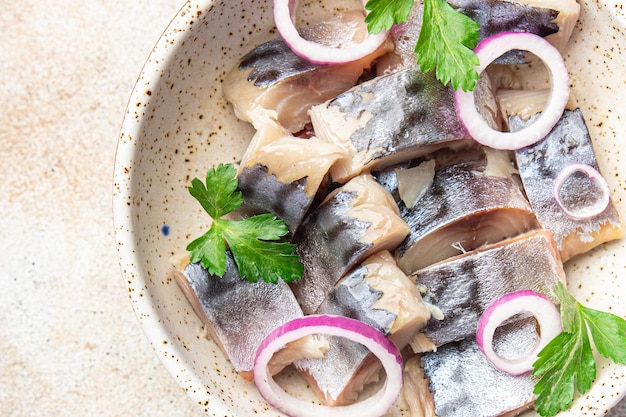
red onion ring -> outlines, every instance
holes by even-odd
[[[337,417],[362,417],[383,415],[394,403],[398,397],[403,383],[402,359],[398,349],[383,333],[360,321],[342,316],[324,315],[309,315],[289,321],[272,331],[258,347],[254,365],[254,381],[260,393],[269,404],[289,416],[308,417],[330,416]],[[362,401],[351,405],[334,407],[315,404],[298,399],[288,394],[277,384],[269,373],[268,364],[274,353],[284,347],[287,343],[311,334],[324,334],[344,337],[364,345],[380,359],[387,375],[384,385],[377,393]]]
[[[560,172],[555,180],[553,190],[554,197],[560,209],[568,216],[576,220],[584,220],[595,216],[602,213],[608,206],[610,202],[610,190],[608,184],[602,175],[594,168],[586,164],[578,163],[573,163],[563,168]],[[580,172],[584,174],[599,187],[602,193],[601,198],[596,201],[596,203],[578,210],[574,212],[568,209],[561,199],[560,192],[566,180],[576,172]]]
[[[458,115],[472,137],[481,144],[497,149],[512,150],[519,149],[535,143],[547,135],[561,118],[569,97],[569,75],[562,56],[558,50],[542,37],[530,33],[508,32],[503,32],[485,39],[474,49],[480,61],[480,65],[476,67],[478,74],[482,73],[487,66],[504,53],[513,50],[523,50],[531,52],[543,61],[549,71],[551,82],[551,89],[547,104],[537,119],[531,124],[516,132],[501,132],[490,128],[477,111],[473,91],[468,92],[460,91],[455,91],[455,102]]]
[[[273,7],[274,21],[277,29],[284,41],[296,55],[311,62],[318,64],[337,64],[355,61],[368,55],[375,51],[384,41],[387,37],[387,33],[384,29],[377,34],[372,34],[368,33],[366,38],[361,42],[354,46],[338,48],[323,45],[319,43],[307,40],[301,37],[294,24],[296,0],[274,0]]]
[[[557,307],[545,295],[529,290],[520,290],[503,296],[494,302],[484,311],[479,320],[476,340],[479,347],[488,360],[497,368],[512,375],[520,375],[532,371],[532,364],[537,360],[537,355],[549,341],[561,332],[562,328],[560,313]],[[535,317],[539,325],[540,340],[532,351],[522,357],[515,359],[508,359],[500,356],[493,350],[493,338],[495,330],[507,319],[521,312],[531,312]]]

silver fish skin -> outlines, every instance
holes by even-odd
[[[480,25],[479,36],[479,41],[496,34],[503,32],[520,32],[531,33],[543,37],[557,33],[560,29],[554,21],[559,14],[558,10],[547,8],[534,7],[519,2],[504,0],[448,0],[448,4],[454,9],[469,17]],[[496,59],[493,63],[504,64],[521,64],[528,63],[524,51],[511,51]]]
[[[263,213],[271,213],[284,221],[291,235],[296,230],[313,201],[314,197],[307,196],[304,190],[307,183],[306,177],[285,184],[278,181],[275,175],[268,173],[268,167],[260,164],[241,169],[238,178],[238,189],[242,194],[244,203],[238,208],[235,214],[242,217],[249,217]]]
[[[433,71],[425,74],[416,68],[410,68],[365,82],[327,102],[312,107],[309,112],[316,135],[322,140],[340,146],[347,154],[334,164],[330,171],[333,180],[341,183],[361,173],[395,164],[405,160],[417,158],[442,148],[462,148],[474,146],[475,143],[457,117],[451,87],[442,85],[435,77]]]
[[[348,182],[332,193],[318,206],[307,215],[292,240],[297,246],[297,251],[304,266],[304,276],[290,285],[305,314],[313,314],[338,281],[351,269],[368,256],[385,249],[392,250],[409,234],[408,226],[399,216],[398,209],[392,197],[369,175],[361,175]]]
[[[481,158],[456,163],[436,169],[432,183],[425,193],[413,207],[407,208],[402,201],[398,201],[400,215],[410,227],[410,234],[394,252],[400,268],[408,274],[466,251],[470,251],[488,243],[493,243],[538,228],[538,224],[530,206],[523,193],[506,154],[485,149],[486,153]],[[395,197],[398,182],[394,182],[395,173],[391,168],[375,175]]]
[[[427,384],[435,405],[436,416],[449,417],[489,417],[512,416],[532,407],[535,397],[533,390],[536,379],[529,374],[514,376],[499,370],[490,364],[477,345],[475,339],[469,338],[462,341],[443,346],[436,351],[422,354],[421,361],[425,376],[428,380]],[[524,353],[529,351],[536,345],[538,338],[535,319],[531,318],[504,325],[494,338],[494,349],[502,356],[511,358],[520,357]],[[427,395],[424,383],[416,395]]]
[[[291,235],[293,235],[319,193],[323,195],[327,194],[329,168],[342,154],[338,147],[321,141],[314,137],[307,139],[296,137],[275,121],[269,121],[257,130],[246,150],[238,169],[238,190],[242,192],[243,202],[234,215],[246,217],[262,213],[270,213],[285,221]]]
[[[388,336],[393,323],[396,319],[397,315],[388,310],[373,308],[373,304],[381,298],[383,292],[372,287],[366,280],[367,268],[363,263],[344,276],[330,293],[326,297],[317,310],[317,314],[326,314],[339,315],[354,318],[380,330]]]
[[[559,14],[557,9],[533,7],[521,2],[496,0],[448,0],[447,2],[456,10],[470,17],[480,25],[480,40],[501,32],[515,31],[532,33],[544,37],[557,32],[559,29],[554,20]]]
[[[418,290],[404,273],[397,267],[390,252],[382,251],[371,256],[341,279],[317,310],[316,314],[327,314],[340,315],[356,319],[366,323],[384,333],[401,349],[405,346],[430,318],[430,312],[422,301]],[[369,383],[377,380],[382,369],[380,361],[373,360],[371,352],[363,346],[340,337],[328,336],[329,349],[323,359],[303,359],[294,363],[297,369],[301,372],[314,388],[323,403],[334,406],[352,403]]]
[[[545,138],[533,145],[516,151],[516,161],[526,194],[541,226],[552,232],[564,262],[605,242],[620,238],[624,235],[623,221],[612,200],[603,213],[591,218],[579,220],[569,217],[559,208],[553,193],[555,179],[563,168],[572,163],[583,163],[599,170],[591,138],[580,109],[570,110],[566,109],[561,119],[549,134]],[[574,176],[565,183],[561,193],[564,202],[586,205],[595,203],[597,197],[587,179],[582,176]],[[515,131],[532,122],[534,117],[526,121],[517,116],[509,116],[509,129]]]
[[[337,314],[358,319],[376,328],[390,337],[395,344],[401,348],[405,346],[430,318],[430,311],[424,304],[420,293],[409,278],[399,269],[391,253],[387,250],[381,250],[363,261],[360,265],[343,277],[315,312],[321,314]]]
[[[303,129],[310,120],[307,112],[311,105],[321,103],[345,91],[355,85],[365,70],[370,68],[376,59],[392,50],[393,46],[392,40],[387,40],[375,51],[363,58],[348,63],[335,65],[322,65],[314,64],[294,54],[281,38],[276,38],[258,46],[245,55],[225,77],[223,85],[223,94],[227,101],[231,103],[238,119],[252,123],[257,129],[269,119],[277,121],[290,131],[295,133]],[[303,36],[313,40],[319,30],[321,36],[325,36],[331,26],[335,31],[344,32],[344,28],[352,28],[359,19],[363,25],[363,14],[359,11],[350,11],[337,16],[337,22],[334,26],[331,21],[322,22],[304,31]],[[354,30],[342,34],[347,38],[342,40],[344,44],[351,43],[351,36],[358,36],[359,28],[355,26]]]
[[[253,380],[253,367],[256,350],[264,338],[277,327],[293,319],[304,316],[289,286],[281,280],[276,285],[263,282],[251,283],[241,278],[232,256],[228,252],[226,273],[221,277],[213,276],[198,263],[189,263],[188,256],[174,262],[174,275],[177,283],[204,324],[212,338],[227,356],[237,372],[247,381]],[[253,308],[242,308],[242,306],[253,306]],[[304,353],[300,357],[309,355]]]
[[[528,289],[544,294],[558,304],[558,300],[551,288],[559,281],[565,283],[566,279],[559,253],[550,232],[546,230],[537,230],[460,255],[418,271],[411,277],[421,289],[424,301],[437,307],[444,316],[441,320],[431,319],[421,331],[437,347],[475,335],[479,319],[486,308],[497,299],[504,295],[515,291]]]

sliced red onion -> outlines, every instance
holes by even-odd
[[[529,33],[503,32],[485,39],[474,49],[481,64],[476,68],[479,74],[498,57],[511,50],[523,50],[531,52],[544,62],[549,71],[551,82],[551,91],[545,108],[534,122],[521,130],[514,132],[503,132],[495,130],[488,126],[476,109],[473,92],[455,91],[455,98],[456,108],[460,119],[472,137],[481,144],[498,149],[513,150],[534,144],[548,134],[561,117],[569,98],[569,75],[562,56],[558,50],[542,37]]]
[[[600,214],[607,208],[610,202],[610,190],[608,184],[602,175],[594,168],[586,164],[578,163],[574,163],[567,166],[561,170],[554,183],[553,193],[557,203],[561,210],[568,216],[576,220],[582,220],[590,218]],[[572,212],[561,200],[560,192],[566,180],[578,172],[583,173],[600,189],[601,195],[595,203]]]
[[[561,332],[562,328],[560,313],[552,301],[542,294],[529,290],[521,290],[504,295],[492,303],[483,313],[479,320],[476,340],[479,347],[489,361],[497,368],[512,375],[520,375],[532,371],[532,364],[537,360],[537,355],[549,341]],[[539,341],[532,351],[519,358],[509,359],[501,357],[493,349],[493,337],[496,330],[504,321],[522,312],[528,312],[534,315],[539,325]]]
[[[383,415],[394,403],[398,397],[403,383],[402,360],[399,350],[383,333],[360,321],[342,316],[324,315],[309,315],[288,322],[272,331],[258,347],[254,367],[254,381],[261,395],[272,406],[291,417],[317,417],[321,416],[348,417],[358,416],[362,417]],[[274,380],[269,373],[268,364],[274,354],[288,343],[311,334],[323,334],[344,337],[364,345],[380,360],[386,372],[386,380],[383,387],[371,397],[351,405],[334,407],[321,405],[301,400],[286,393]]]
[[[302,38],[295,26],[295,14],[296,0],[274,0],[273,10],[275,25],[277,29],[284,41],[296,55],[311,62],[318,64],[337,64],[355,61],[372,53],[383,43],[387,36],[387,32],[383,30],[377,34],[372,34],[368,33],[365,39],[361,42],[353,46],[339,48],[328,46]]]

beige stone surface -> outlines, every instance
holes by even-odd
[[[2,416],[201,416],[201,411],[176,384],[157,359],[143,335],[126,296],[115,252],[111,208],[111,183],[116,144],[123,113],[136,78],[154,43],[183,2],[179,0],[60,0],[53,2],[4,0],[0,17],[0,349],[0,408]],[[624,416],[623,403],[609,415]]]
[[[182,0],[62,0],[51,2],[3,0],[0,16],[0,387],[0,414],[7,417],[40,416],[202,416],[202,411],[180,389],[154,355],[135,318],[122,281],[114,245],[111,206],[111,182],[116,145],[125,106],[142,65],[163,29],[181,6]]]

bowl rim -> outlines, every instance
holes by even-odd
[[[175,13],[154,44],[137,77],[126,106],[115,154],[115,163],[113,171],[113,191],[112,202],[114,235],[118,261],[131,306],[143,332],[159,360],[169,374],[186,393],[190,397],[199,404],[206,404],[212,399],[206,390],[195,390],[185,389],[189,386],[205,386],[200,378],[189,371],[184,361],[168,359],[172,357],[180,358],[185,356],[184,350],[175,341],[175,337],[163,326],[155,323],[154,319],[147,320],[143,313],[149,310],[151,315],[161,316],[155,307],[154,299],[148,291],[139,296],[133,296],[133,288],[143,288],[147,283],[138,258],[138,249],[134,236],[135,231],[132,219],[132,198],[131,188],[133,166],[138,148],[137,137],[145,120],[138,115],[130,117],[136,111],[133,104],[145,100],[145,88],[140,87],[146,84],[155,85],[159,80],[159,69],[170,54],[165,46],[183,40],[187,34],[189,13],[194,9],[205,10],[216,0],[186,0]],[[211,409],[223,413],[229,412],[223,404],[211,401]]]

